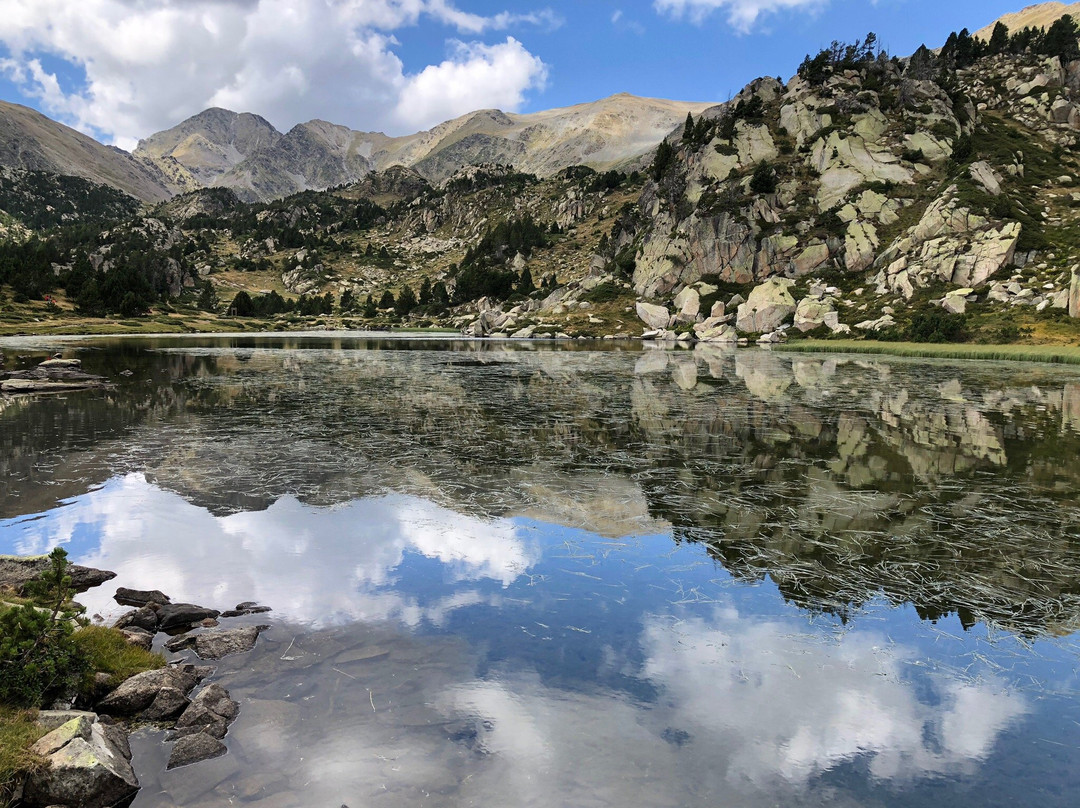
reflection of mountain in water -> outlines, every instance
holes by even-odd
[[[664,531],[673,525],[676,539],[700,542],[734,574],[751,578],[770,575],[788,598],[808,608],[841,613],[880,594],[897,602],[913,602],[928,619],[957,611],[966,623],[982,620],[1033,633],[1073,631],[1080,619],[1080,512],[1072,499],[1080,478],[1080,385],[1067,370],[1006,365],[794,358],[762,351],[591,351],[449,343],[308,342],[268,337],[148,353],[126,342],[84,356],[88,369],[113,374],[128,366],[136,373],[114,393],[18,405],[3,411],[1,506],[6,515],[45,510],[40,491],[69,497],[122,471],[141,471],[151,480],[218,514],[266,508],[287,493],[309,504],[328,505],[394,490],[424,497],[458,511],[483,517],[522,514],[611,536]]]

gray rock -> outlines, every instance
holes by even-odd
[[[151,633],[156,633],[160,619],[156,610],[150,606],[144,606],[138,609],[125,613],[115,622],[114,627],[120,629],[138,628]]]
[[[220,740],[202,732],[179,738],[172,750],[166,769],[172,769],[218,757],[227,753],[227,748]]]
[[[648,326],[650,330],[662,330],[668,327],[670,319],[670,314],[665,307],[638,301],[636,305],[636,311],[639,318]]]
[[[11,587],[17,594],[21,594],[26,583],[37,578],[51,567],[47,556],[26,557],[0,556],[0,586]],[[72,580],[72,588],[78,592],[86,591],[116,577],[116,573],[71,564],[68,568],[68,574]]]
[[[158,609],[159,629],[163,631],[191,626],[205,619],[217,618],[221,613],[217,610],[191,604],[179,603],[181,604],[165,604]]]
[[[131,627],[120,630],[129,644],[142,648],[143,650],[150,651],[153,644],[153,634],[140,628]]]
[[[176,729],[178,737],[203,732],[217,738],[224,738],[229,726],[239,713],[239,705],[231,699],[227,690],[213,683],[207,687],[196,696],[177,721]]]
[[[171,599],[166,595],[158,590],[136,590],[123,587],[119,587],[114,595],[114,599],[119,603],[123,605],[129,605],[138,607],[145,606],[152,603],[163,605],[171,603]]]
[[[161,690],[165,688],[172,688],[186,695],[210,672],[205,668],[197,668],[191,665],[169,666],[161,669],[143,672],[126,680],[99,702],[98,707],[100,712],[121,716],[134,716],[151,707]]]
[[[166,644],[168,650],[175,652],[191,647],[201,659],[219,659],[229,655],[250,651],[255,645],[259,634],[270,627],[261,624],[260,626],[246,626],[229,629],[216,629],[179,637]]]
[[[139,790],[139,783],[130,764],[130,750],[121,729],[104,725],[97,717],[90,714],[77,717],[55,729],[36,743],[33,750],[47,758],[49,766],[31,775],[26,785],[24,799],[28,805],[57,806],[78,806],[82,808],[106,808],[129,798]]]
[[[790,290],[794,284],[792,280],[784,278],[773,278],[752,289],[747,301],[738,306],[736,327],[740,332],[762,333],[774,330],[796,311],[796,304]]]
[[[140,718],[150,721],[162,721],[174,718],[182,713],[191,703],[184,692],[174,687],[163,687],[158,692],[150,706],[139,714]]]

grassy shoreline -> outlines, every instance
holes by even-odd
[[[845,353],[923,358],[1041,362],[1057,364],[1080,364],[1080,346],[1068,345],[1034,345],[1012,344],[989,345],[961,343],[952,344],[891,342],[883,342],[856,340],[834,340],[827,341],[807,340],[776,346],[776,350],[792,353],[827,354]]]

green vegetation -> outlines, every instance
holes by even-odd
[[[45,760],[31,753],[29,748],[45,734],[45,730],[36,723],[36,715],[35,711],[19,710],[0,706],[0,806],[8,806],[15,795],[23,778],[26,774],[44,766]]]
[[[826,341],[806,340],[778,346],[779,350],[800,353],[845,353],[890,355],[906,357],[956,359],[1004,360],[1065,364],[1080,364],[1080,346],[1022,345],[938,344],[850,340],[832,340]]]
[[[82,683],[82,690],[87,690],[92,682],[92,673],[106,673],[110,675],[110,686],[115,687],[128,678],[142,672],[163,667],[166,661],[164,657],[159,654],[152,653],[129,643],[120,631],[102,626],[85,626],[71,636],[78,651],[88,662],[87,669],[91,673]]]
[[[0,704],[20,708],[38,708],[60,696],[77,690],[88,670],[88,661],[72,640],[76,625],[77,610],[71,603],[71,578],[67,574],[66,552],[57,547],[50,556],[50,567],[27,592],[36,605],[18,605],[0,613]]]

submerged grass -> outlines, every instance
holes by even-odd
[[[885,342],[854,340],[838,340],[820,341],[806,340],[783,345],[778,349],[786,352],[809,353],[856,353],[928,358],[1002,360],[1066,364],[1080,364],[1080,346],[1038,345],[937,344],[933,343]]]
[[[16,710],[0,706],[0,806],[5,808],[12,803],[22,778],[27,774],[45,765],[45,760],[30,752],[30,747],[45,734],[45,729],[35,724],[36,712]]]

